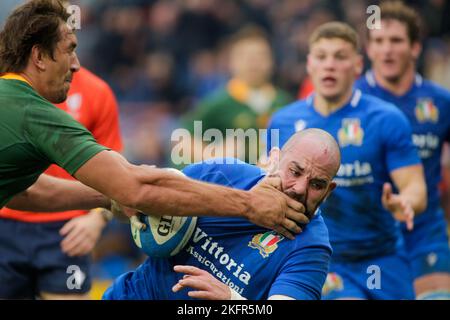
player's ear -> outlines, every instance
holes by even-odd
[[[416,60],[418,59],[421,53],[422,49],[422,45],[419,41],[415,41],[414,43],[413,41],[411,48],[413,49],[411,50],[413,58]]]
[[[327,192],[327,196],[326,194],[324,201],[326,201],[326,200],[335,188],[336,188],[337,184],[333,181],[332,181],[329,186],[329,188]]]
[[[329,189],[329,193],[330,193],[335,189],[337,185],[336,182],[332,181],[330,184]]]
[[[46,55],[42,50],[40,46],[36,45],[34,45],[31,50],[30,59],[32,64],[40,71],[45,71],[46,69],[46,65],[44,61],[44,59],[46,56]]]

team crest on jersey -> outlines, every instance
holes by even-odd
[[[282,236],[273,231],[269,231],[263,234],[259,234],[255,235],[249,243],[248,246],[254,249],[258,249],[263,258],[266,258],[278,248],[278,243],[284,239],[284,236]]]
[[[420,99],[417,103],[415,110],[415,114],[417,119],[419,123],[427,122],[431,122],[435,123],[438,121],[439,117],[439,112],[438,108],[434,105],[432,99]]]
[[[342,291],[344,287],[342,278],[336,273],[328,273],[325,283],[322,289],[322,295],[326,295],[333,291]]]
[[[360,120],[355,118],[351,118],[347,119],[343,119],[341,128],[338,132],[338,138],[340,146],[343,147],[350,145],[361,146],[363,141],[364,133],[363,129],[362,129],[360,124]]]

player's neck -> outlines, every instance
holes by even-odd
[[[408,92],[411,88],[415,80],[415,75],[416,71],[414,66],[410,66],[402,75],[395,79],[388,79],[382,76],[375,70],[373,70],[374,76],[376,81],[379,86],[397,96],[401,96]]]
[[[19,74],[28,81],[31,86],[39,95],[44,96],[43,84],[45,83],[44,79],[40,76],[40,73],[27,67],[21,72]]]
[[[39,82],[39,79],[32,75],[34,74],[27,69],[29,68],[25,68],[22,72],[18,72],[17,75],[18,75],[26,80],[29,85],[35,90],[37,91],[36,88],[36,84],[40,83]]]
[[[337,111],[345,106],[351,97],[353,92],[352,87],[350,87],[345,94],[340,96],[335,99],[328,99],[323,96],[319,94],[314,94],[314,102],[313,100],[315,110],[323,116],[327,116]]]
[[[25,79],[26,79],[29,84],[32,88],[36,88],[35,87],[32,80],[27,74],[23,73],[19,74]]]

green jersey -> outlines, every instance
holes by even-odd
[[[59,109],[39,95],[30,85],[22,80],[0,79],[0,207],[4,206],[14,195],[25,190],[35,182],[41,173],[45,171],[48,166],[53,163],[63,168],[72,175],[87,161],[99,152],[108,149],[96,143],[90,132],[65,112]]]
[[[269,85],[259,90],[253,90],[240,80],[232,79],[227,86],[201,102],[198,107],[186,116],[183,120],[182,126],[193,134],[197,131],[195,121],[201,121],[201,128],[202,134],[209,129],[218,129],[225,139],[227,135],[227,129],[243,129],[246,133],[248,129],[263,129],[267,128],[268,122],[272,113],[278,109],[293,101],[289,94],[284,91]],[[249,155],[250,143],[244,143],[245,154],[237,154],[232,156],[253,164]],[[265,141],[258,138],[258,144],[257,149],[258,157],[265,153],[266,148]]]
[[[198,107],[184,119],[184,125],[189,131],[193,132],[194,126],[193,121],[202,121],[202,129],[205,130],[212,128],[219,129],[224,135],[227,129],[247,129],[251,128],[260,129],[266,128],[271,115],[273,112],[291,102],[292,98],[285,91],[276,88],[269,99],[262,94],[261,98],[253,97],[248,88],[243,84],[235,80],[231,80],[227,87],[217,92],[200,103]],[[252,107],[252,105],[261,105],[261,107]]]

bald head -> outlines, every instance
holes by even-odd
[[[325,131],[318,129],[307,129],[296,133],[287,141],[281,150],[277,149],[271,150],[270,159],[272,162],[273,174],[278,174],[281,179],[281,183],[283,192],[292,198],[302,203],[305,207],[305,212],[309,217],[313,216],[319,206],[331,193],[335,189],[336,184],[333,180],[340,166],[340,152],[338,144],[332,136]]]
[[[334,177],[339,170],[341,157],[339,146],[334,137],[327,132],[323,130],[315,128],[311,128],[300,131],[291,136],[289,140],[284,145],[282,148],[282,155],[292,151],[306,153],[314,153],[314,156],[325,162],[331,171],[331,175]]]

